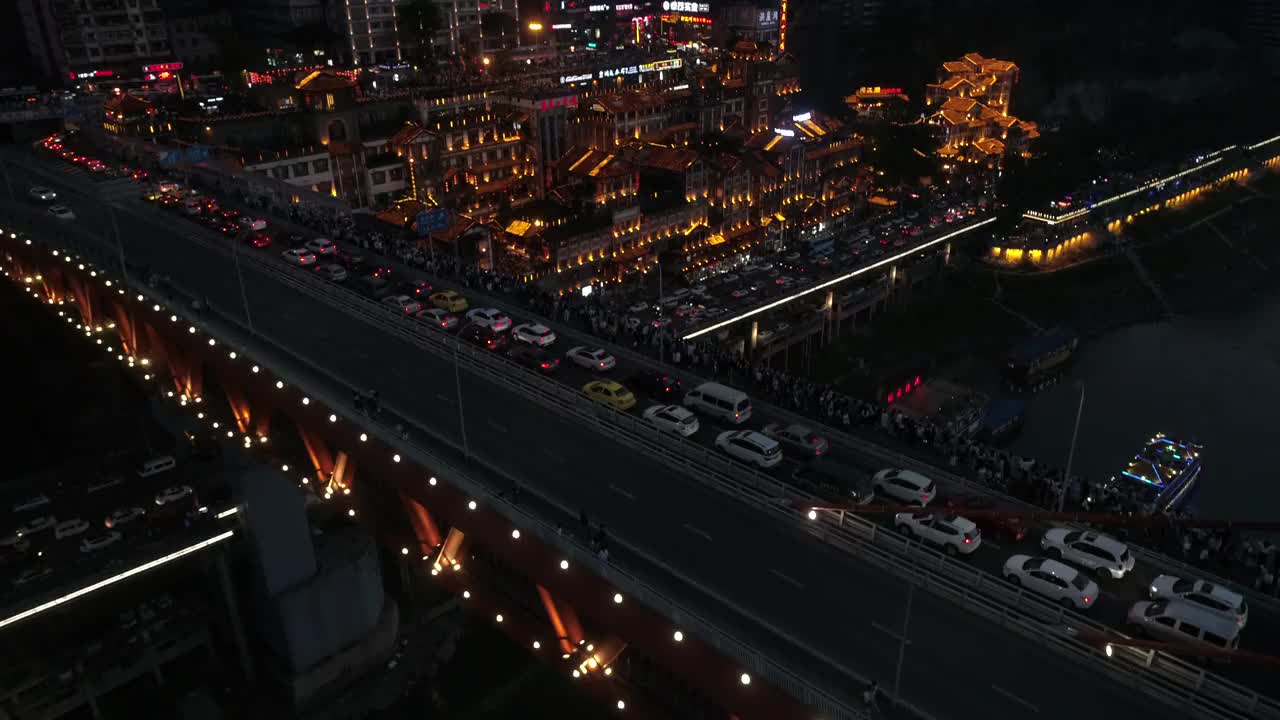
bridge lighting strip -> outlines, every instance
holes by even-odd
[[[123,572],[39,605],[0,621],[0,628],[6,627],[109,586],[196,552],[234,536],[234,531],[228,530],[196,544],[141,564]]]
[[[690,340],[750,317],[845,281],[933,246],[996,221],[995,216],[954,231],[909,250],[896,254],[833,279],[754,309],[737,316],[696,331],[684,336],[682,340]]]
[[[1108,204],[1131,196],[1148,189],[1159,186],[1187,175],[1221,162],[1223,158],[1219,157],[1207,161],[1193,167],[1170,176],[1149,182],[1139,187],[1105,199],[1090,206],[1059,217],[1055,217],[1032,211],[1025,212],[1022,217],[1051,225],[1056,225],[1080,217]]]
[[[1262,147],[1277,141],[1280,140],[1280,134],[1269,139],[1260,142],[1253,145],[1247,146],[1249,150],[1255,150]]]
[[[221,519],[237,514],[239,510],[239,506],[233,506],[216,514],[215,516],[217,519]]]

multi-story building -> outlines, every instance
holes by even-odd
[[[438,55],[449,55],[457,57],[473,65],[482,64],[486,58],[492,61],[492,54],[506,48],[519,46],[521,22],[517,0],[433,0],[438,10],[440,24],[432,45]]]
[[[252,28],[255,34],[262,42],[270,43],[270,47],[296,49],[294,39],[299,29],[324,27],[328,22],[325,0],[256,0],[241,5],[241,21],[244,26]]]
[[[191,71],[221,69],[222,51],[220,44],[220,37],[231,30],[232,18],[229,9],[211,2],[198,2],[170,9],[167,14],[170,39],[174,56],[184,64],[184,69]]]
[[[346,46],[349,50],[352,64],[359,66],[400,63],[403,59],[394,0],[345,0],[345,5],[337,14],[337,26],[344,37]]]
[[[717,8],[718,20],[716,27],[717,34],[725,39],[735,37],[755,43],[768,44],[776,49],[779,42],[780,6],[779,2],[749,3],[734,2]]]
[[[926,85],[926,107],[935,107],[952,98],[971,98],[1002,114],[1009,114],[1013,90],[1020,77],[1019,67],[1013,62],[983,57],[980,53],[969,53],[958,60],[945,62],[941,66],[937,82]]]
[[[44,77],[64,79],[69,77],[68,59],[63,51],[60,31],[55,18],[53,3],[49,0],[17,0],[18,16],[27,45],[27,49],[36,67]]]
[[[23,0],[24,24],[38,26],[50,17],[58,33],[57,39],[63,63],[60,69],[63,78],[73,80],[79,75],[89,73],[137,74],[141,66],[173,58],[165,15],[158,0],[29,0]],[[44,31],[28,37],[29,43],[39,46],[42,52],[51,57],[55,43]]]
[[[939,75],[939,81],[926,86],[926,106],[931,111],[927,121],[937,129],[940,145],[939,153],[942,158],[957,163],[967,162],[997,168],[1008,152],[1029,155],[1031,142],[1040,135],[1034,122],[1021,120],[1009,114],[1013,89],[1020,75],[1017,66],[1011,62],[986,58],[977,53],[969,53],[959,60],[943,63]]]
[[[504,100],[528,116],[531,148],[535,156],[534,169],[538,197],[543,197],[553,182],[555,166],[570,148],[570,124],[578,109],[579,93],[563,86],[521,88],[511,91]]]
[[[620,93],[596,96],[587,104],[582,105],[571,126],[571,135],[575,144],[598,150],[609,150],[631,140],[644,139],[661,132],[670,122],[674,103],[685,101],[688,96],[687,90],[660,93],[643,90],[628,90]]]

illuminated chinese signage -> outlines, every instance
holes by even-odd
[[[183,64],[180,62],[172,62],[168,63],[164,63],[145,65],[141,68],[144,73],[151,73],[158,74],[164,72],[176,72],[183,69]]]
[[[779,33],[778,48],[780,53],[786,51],[786,42],[788,19],[788,0],[781,0],[779,23]]]
[[[804,113],[795,115],[792,118],[793,122],[802,123],[811,120],[812,115],[809,111]]]
[[[554,24],[550,27],[554,30],[570,30],[574,26],[570,23],[561,23],[559,24]]]
[[[111,70],[95,70],[93,71],[75,73],[69,73],[69,79],[77,79],[81,80],[97,78],[112,77],[116,74]]]
[[[664,11],[680,13],[687,13],[710,14],[710,7],[709,3],[692,2],[681,0],[664,0],[661,7]]]
[[[779,11],[775,10],[760,10],[757,14],[757,27],[772,27],[777,25],[779,20]]]
[[[703,16],[691,15],[665,14],[661,16],[664,22],[673,23],[695,24],[704,25],[711,25],[713,22],[712,18]]]
[[[634,11],[636,8],[634,4],[628,3],[615,4],[614,9],[618,12],[627,12]]]
[[[606,79],[624,76],[678,69],[682,67],[683,61],[679,57],[641,64],[601,70],[594,74],[585,74],[560,76],[560,84],[567,84],[590,81],[594,79]]]
[[[640,72],[654,72],[672,69],[679,69],[682,65],[682,60],[678,58],[674,58],[647,63],[639,66]]]
[[[898,87],[887,87],[874,86],[870,87],[863,87],[859,88],[858,94],[863,95],[893,95],[902,94],[902,89]]]
[[[591,12],[608,12],[611,8],[611,6],[606,4],[597,4],[593,5],[589,5],[587,9]]]

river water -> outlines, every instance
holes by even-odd
[[[1280,520],[1280,473],[1272,453],[1280,448],[1280,297],[1272,297],[1243,312],[1204,314],[1126,327],[1084,342],[1066,380],[1028,399],[1027,421],[1011,450],[1062,468],[1066,462],[1082,386],[1085,397],[1072,473],[1090,479],[1104,479],[1120,471],[1148,437],[1158,432],[1203,443],[1204,472],[1193,505],[1198,515],[1214,518]]]

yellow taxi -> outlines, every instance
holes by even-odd
[[[467,299],[455,291],[448,290],[435,293],[430,296],[430,300],[435,307],[443,309],[451,313],[458,313],[465,312],[469,306]]]
[[[590,382],[583,386],[583,391],[588,397],[596,402],[606,405],[620,411],[625,411],[636,405],[636,399],[633,393],[619,383],[609,380],[599,380]]]

